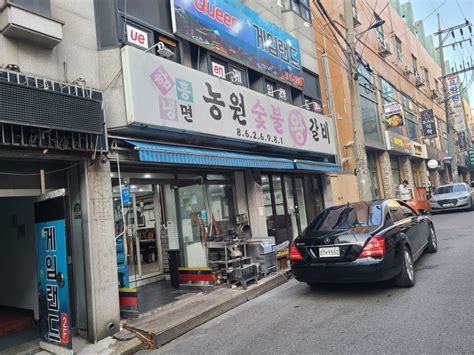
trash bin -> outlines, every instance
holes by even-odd
[[[179,250],[175,250],[171,249],[168,252],[169,269],[170,277],[170,281],[171,285],[175,288],[179,288],[179,267],[180,261],[179,254]]]

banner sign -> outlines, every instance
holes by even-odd
[[[400,104],[396,102],[392,102],[384,105],[384,110],[385,120],[388,127],[390,128],[402,126],[404,125],[403,110],[403,106]]]
[[[464,114],[463,106],[462,102],[462,98],[459,94],[458,77],[454,75],[447,77],[448,86],[450,95],[451,105],[451,115],[453,118],[454,125],[454,129],[458,132],[466,131],[467,129]]]
[[[58,346],[62,348],[72,349],[72,342],[70,318],[69,291],[68,268],[67,260],[65,199],[64,195],[56,196],[52,195],[50,199],[43,200],[35,203],[35,227],[37,258],[38,288],[39,297],[40,339],[51,346]]]
[[[278,80],[286,82],[295,87],[302,88],[304,83],[302,71],[300,49],[298,40],[267,20],[257,14],[237,0],[172,0],[172,12],[173,30],[176,35],[190,41]]]
[[[468,144],[467,139],[466,132],[462,131],[464,132],[459,132],[457,133],[458,143],[459,150],[462,152],[467,150],[468,148]]]
[[[152,127],[197,135],[243,141],[254,144],[294,149],[329,155],[336,155],[336,143],[333,122],[330,118],[286,103],[205,73],[200,72],[157,56],[150,55],[131,46],[125,46],[122,50],[122,59],[128,124]]]
[[[428,139],[435,138],[437,137],[437,133],[435,119],[434,114],[432,109],[427,110],[423,111],[420,113],[421,117],[421,121],[423,137]]]
[[[389,150],[390,150],[394,151],[411,155],[413,153],[412,151],[412,147],[410,139],[408,138],[392,132],[386,131],[385,130],[388,151]]]

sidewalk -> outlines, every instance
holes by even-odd
[[[142,349],[149,349],[158,348],[206,322],[284,283],[288,280],[289,274],[284,272],[259,280],[258,284],[250,284],[246,290],[240,288],[220,288],[209,294],[200,293],[184,299],[158,308],[145,317],[134,320],[129,320],[124,323],[122,331],[97,343],[84,348],[79,354],[99,353],[104,354],[131,354]]]

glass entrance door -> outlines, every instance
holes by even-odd
[[[204,244],[206,240],[207,230],[207,208],[204,193],[204,186],[199,184],[182,187],[178,188],[178,228],[180,236],[180,248],[183,252],[184,265],[188,267],[203,267],[207,266],[207,258],[206,251]]]
[[[274,236],[277,244],[289,240],[293,240],[308,225],[306,202],[305,185],[303,182],[303,177],[293,176],[271,175],[265,175],[261,177],[262,190],[264,197],[265,212],[267,223],[268,236]],[[312,193],[311,189],[308,193]]]

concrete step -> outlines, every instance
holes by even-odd
[[[256,284],[250,284],[246,290],[239,288],[234,289],[230,288],[220,288],[213,292],[207,294],[201,293],[183,300],[158,308],[151,314],[143,318],[127,321],[123,327],[137,334],[147,344],[149,348],[158,348],[206,322],[274,288],[284,283],[289,279],[287,273],[273,275],[261,280]],[[130,349],[131,352],[139,350],[139,348]]]

